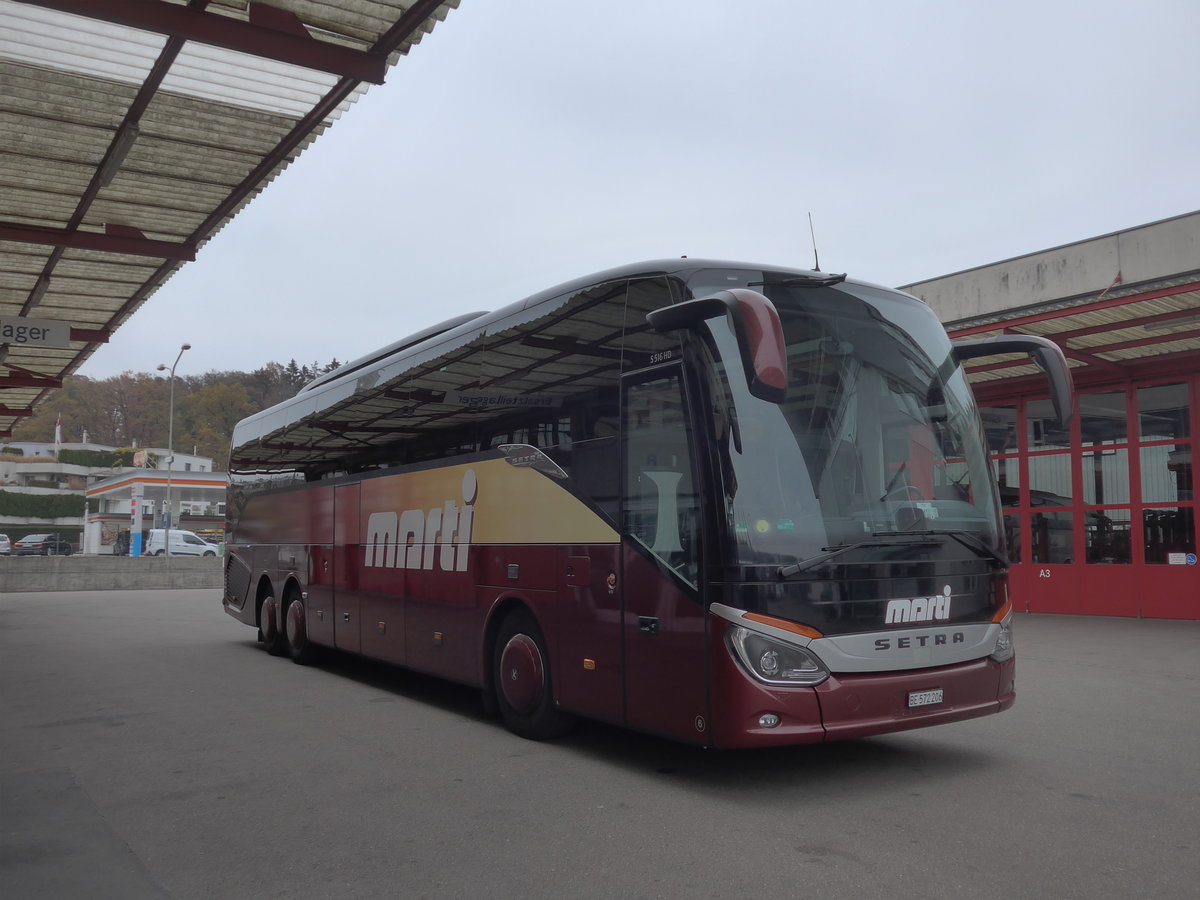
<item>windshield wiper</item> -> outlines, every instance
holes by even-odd
[[[780,567],[777,576],[782,579],[789,579],[803,572],[821,565],[836,557],[852,550],[871,547],[889,547],[939,544],[940,541],[930,539],[933,533],[919,532],[915,539],[897,540],[879,540],[861,541],[838,547],[823,548],[826,552],[798,563]],[[911,533],[891,532],[876,533],[876,537],[896,535],[909,538]]]
[[[788,278],[753,282],[747,282],[747,287],[762,286],[813,287],[831,286],[845,281],[848,273],[834,274],[815,273],[810,275],[797,276]]]
[[[979,556],[995,561],[1006,567],[1010,565],[1010,561],[1006,555],[998,552],[981,538],[977,535],[971,532],[948,530],[922,530],[902,531],[874,532],[874,536],[907,535],[937,537],[943,536],[952,538],[968,548],[976,552]]]

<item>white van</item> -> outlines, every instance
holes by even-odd
[[[191,531],[170,529],[170,550],[172,556],[216,556],[219,552],[219,547],[204,540]],[[166,547],[165,541],[166,529],[150,529],[148,539],[143,554],[157,556],[164,555]]]

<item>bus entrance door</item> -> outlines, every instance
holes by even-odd
[[[626,717],[630,726],[694,743],[707,740],[707,700],[705,662],[705,618],[697,594],[700,554],[700,507],[681,372],[677,366],[630,378],[625,385],[624,410],[625,475],[622,502],[622,532],[627,536],[623,552],[622,579]]]
[[[362,550],[360,536],[360,484],[338,485],[335,490],[334,519],[333,582],[334,604],[334,635],[337,648],[357,653],[361,651],[361,599],[359,591],[359,568],[362,563]]]

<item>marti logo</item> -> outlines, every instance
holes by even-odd
[[[463,477],[461,491],[463,505],[459,506],[454,500],[447,500],[442,507],[429,510],[411,509],[400,512],[376,512],[368,516],[364,566],[377,567],[433,570],[435,558],[442,571],[466,571],[472,530],[474,505],[479,490],[475,470],[467,470]]]
[[[908,599],[897,599],[888,601],[885,616],[885,624],[903,624],[946,620],[950,619],[951,595],[951,587],[946,584],[941,595]]]

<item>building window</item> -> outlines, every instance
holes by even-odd
[[[1073,562],[1073,552],[1074,540],[1073,536],[1074,514],[1069,512],[1036,512],[1031,515],[1032,562],[1044,564],[1064,564]]]
[[[1084,502],[1090,505],[1119,504],[1126,504],[1130,502],[1129,489],[1129,455],[1127,449],[1104,449],[1084,450],[1082,457],[1083,487]]]
[[[1016,454],[1019,449],[1017,441],[1017,407],[1013,405],[983,407],[981,411],[981,418],[989,451],[994,454]]]
[[[1149,503],[1190,501],[1194,499],[1193,486],[1192,447],[1190,443],[1178,444],[1164,444],[1141,447],[1140,452],[1142,502]]]
[[[1187,555],[1196,551],[1194,512],[1192,508],[1154,508],[1143,511],[1143,524],[1145,561],[1149,564],[1186,564]]]
[[[1018,507],[1020,500],[1020,460],[1014,457],[1006,458],[992,458],[993,473],[999,490],[1002,507]]]
[[[1035,454],[1028,458],[1030,495],[1029,506],[1038,507],[1071,506],[1073,501],[1073,494],[1071,465],[1072,459],[1070,453]]]
[[[1005,514],[1003,518],[1006,542],[1010,563],[1021,563],[1021,539],[1020,516],[1013,514]]]
[[[1070,430],[1061,426],[1058,421],[1050,399],[1029,402],[1026,407],[1026,417],[1028,446],[1030,450],[1070,449]]]
[[[1142,441],[1169,440],[1190,437],[1190,427],[1187,384],[1175,383],[1137,389],[1137,403],[1139,427],[1139,435]]]
[[[1081,394],[1078,399],[1082,446],[1127,443],[1128,433],[1126,421],[1126,396],[1124,391],[1111,391],[1102,393]]]
[[[1129,509],[1090,510],[1086,515],[1085,547],[1087,563],[1095,564],[1127,564],[1132,563],[1130,537],[1131,518]]]

